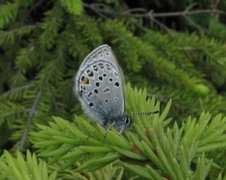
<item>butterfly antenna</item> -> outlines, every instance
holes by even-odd
[[[159,110],[155,110],[157,111],[149,112],[131,112],[130,115],[150,115],[154,114],[159,113]]]

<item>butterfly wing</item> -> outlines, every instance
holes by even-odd
[[[86,57],[80,67],[75,78],[75,91],[81,102],[83,108],[86,113],[93,118],[103,124],[106,119],[112,119],[116,118],[120,116],[124,113],[124,106],[123,83],[123,75],[121,71],[115,56],[111,49],[108,45],[101,45],[95,49],[90,53]]]

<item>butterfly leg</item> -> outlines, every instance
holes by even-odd
[[[120,135],[124,129],[124,126],[122,126],[119,132]]]
[[[107,134],[111,128],[115,125],[115,121],[113,121],[110,125],[106,125],[107,127],[106,128],[104,137],[106,138],[107,136]]]

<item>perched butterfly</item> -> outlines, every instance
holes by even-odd
[[[110,46],[105,44],[98,47],[88,54],[82,63],[76,75],[75,80],[74,90],[78,97],[86,114],[99,123],[107,129],[113,127],[121,133],[123,130],[131,125],[131,120],[128,116],[124,114],[124,104],[123,79],[123,75],[116,58]]]

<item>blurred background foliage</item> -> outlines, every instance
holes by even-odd
[[[53,115],[72,120],[75,114],[81,114],[80,104],[74,96],[72,89],[74,76],[80,64],[86,55],[94,48],[105,43],[112,47],[124,72],[126,82],[130,82],[134,86],[147,89],[147,98],[155,97],[164,106],[172,98],[172,105],[169,114],[174,120],[180,123],[189,116],[199,116],[202,111],[209,112],[214,115],[221,113],[225,116],[226,110],[226,23],[226,1],[220,0],[186,0],[182,1],[176,0],[155,0],[151,1],[145,0],[128,1],[106,0],[65,0],[49,1],[39,0],[35,1],[31,0],[0,0],[0,7],[0,146],[1,155],[4,149],[14,152],[32,147],[28,134],[36,123],[47,124]]]

